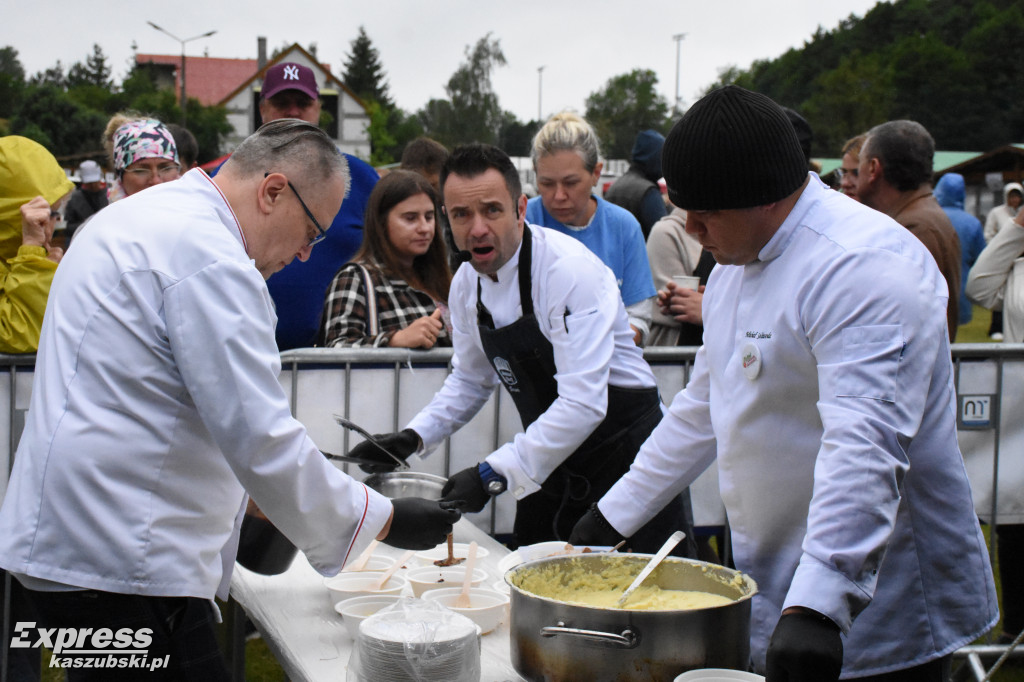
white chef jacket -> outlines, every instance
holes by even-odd
[[[656,386],[652,371],[635,343],[613,273],[601,260],[577,240],[547,228],[527,224],[532,234],[531,288],[535,315],[542,334],[551,342],[554,352],[558,397],[534,423],[485,458],[494,470],[508,478],[508,488],[518,499],[537,491],[554,469],[572,454],[605,418],[608,384],[623,388],[647,388]],[[480,410],[499,381],[482,348],[477,319],[477,286],[481,284],[481,299],[492,316],[496,329],[506,326],[523,316],[519,290],[519,248],[511,259],[497,273],[497,282],[464,264],[453,277],[449,298],[453,330],[453,370],[436,396],[407,426],[419,434],[428,453],[467,422]]]
[[[599,501],[599,509],[627,537],[717,457],[721,491],[731,526],[736,566],[756,579],[760,591],[753,602],[751,651],[756,670],[763,671],[768,642],[783,608],[799,604],[830,616],[845,633],[843,677],[879,674],[918,665],[950,653],[987,631],[998,619],[993,579],[956,438],[955,399],[945,314],[948,289],[931,255],[912,234],[889,218],[831,190],[813,176],[792,211],[752,264],[714,268],[704,298],[705,339],[688,386],[675,397],[666,416],[641,449],[631,470]]]
[[[105,208],[82,229],[56,272],[44,320],[29,412],[0,516],[0,567],[39,580],[118,593],[209,598],[226,595],[246,491],[321,573],[332,574],[379,533],[392,510],[390,502],[330,465],[292,415],[278,377],[281,362],[274,338],[275,316],[265,282],[248,256],[240,227],[224,196],[204,172],[195,169],[177,181],[150,188]]]

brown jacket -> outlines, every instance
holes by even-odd
[[[955,338],[958,322],[958,304],[961,286],[961,250],[958,236],[948,217],[934,197],[930,185],[923,185],[916,190],[906,193],[904,202],[896,206],[890,216],[903,225],[919,239],[932,254],[948,286],[949,296],[947,307],[947,320],[950,342]]]

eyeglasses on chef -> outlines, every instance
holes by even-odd
[[[297,190],[291,182],[286,177],[286,181],[306,214],[312,222],[317,230],[317,234],[310,239],[306,245],[313,246],[323,241],[326,237],[326,231],[322,228],[320,224],[306,204]],[[270,172],[266,172],[264,177],[269,176]]]

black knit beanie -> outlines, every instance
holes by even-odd
[[[794,128],[782,108],[766,96],[731,85],[713,91],[694,104],[672,128],[663,147],[663,172],[670,199],[674,205],[687,210],[715,210],[748,208],[772,203],[791,195],[807,177],[808,167]]]

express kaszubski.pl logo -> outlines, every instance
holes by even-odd
[[[15,626],[10,648],[47,648],[51,650],[50,667],[61,668],[128,668],[153,671],[168,668],[169,655],[157,658],[150,658],[148,648],[151,644],[153,631],[149,628],[132,629],[124,628],[114,631],[108,628],[38,628],[35,622],[18,622]]]

